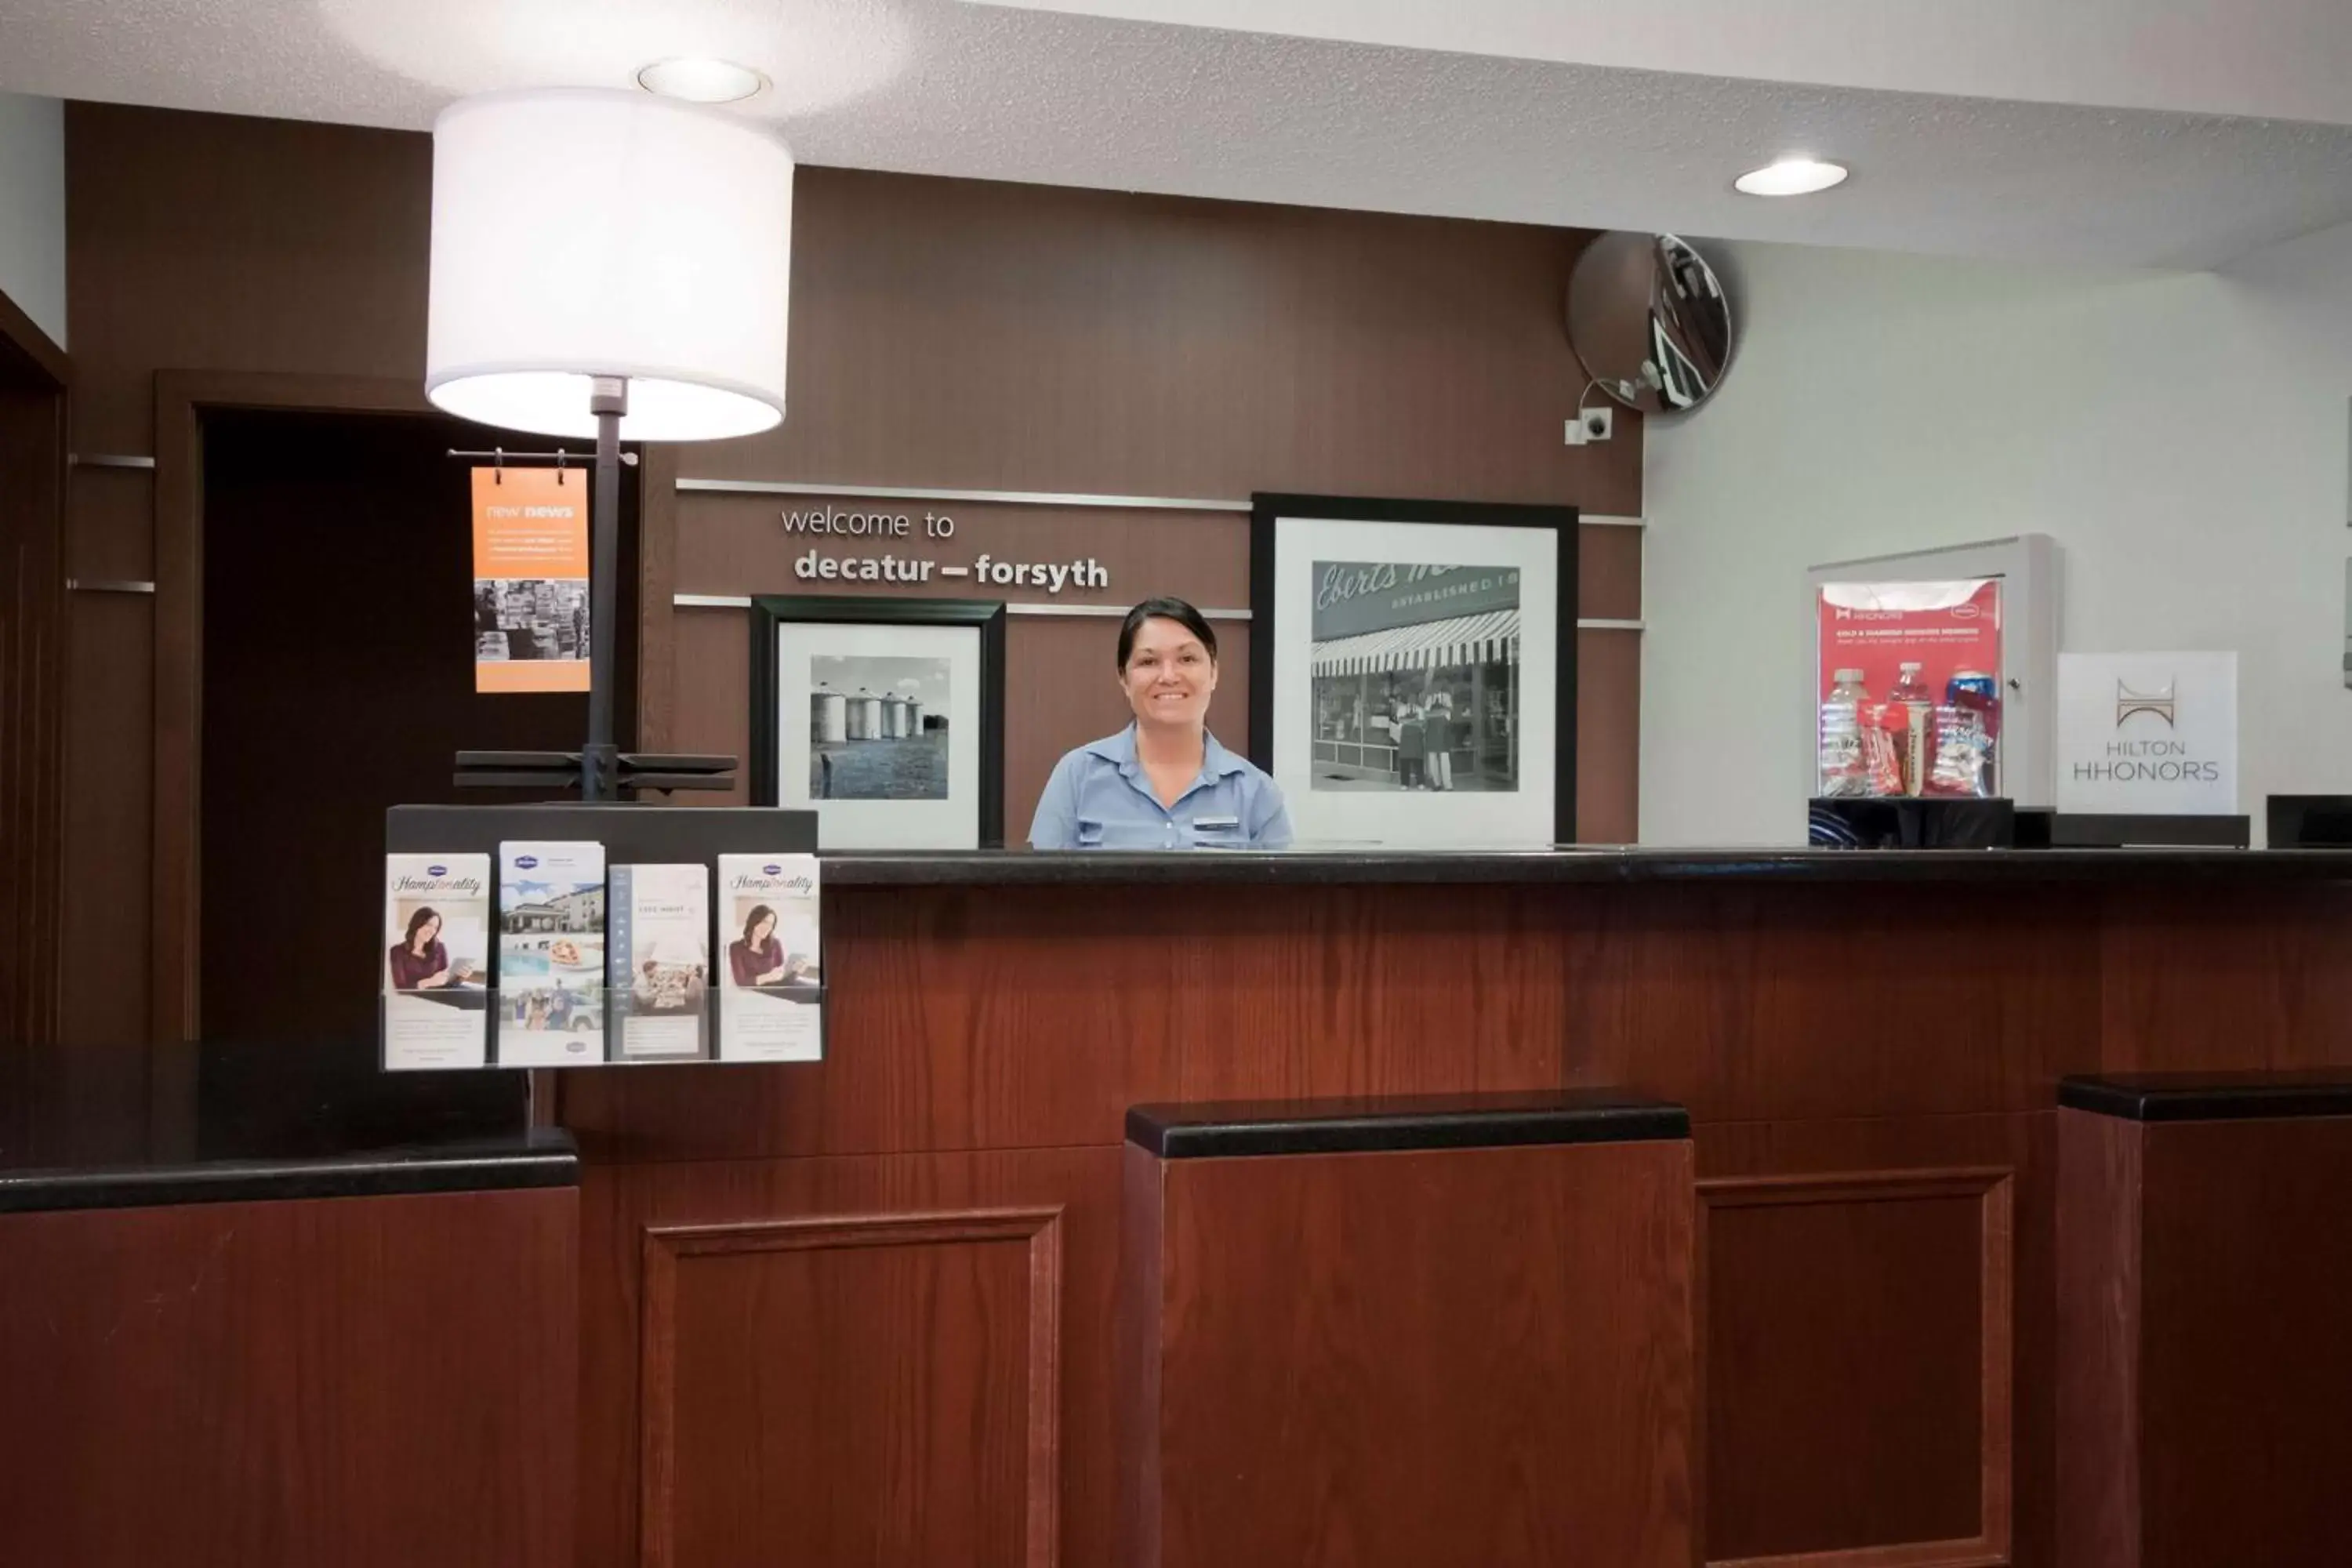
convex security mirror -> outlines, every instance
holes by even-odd
[[[1649,414],[1683,412],[1702,403],[1719,384],[1731,354],[1731,321],[1727,298],[1715,271],[1692,246],[1675,236],[1611,231],[1597,237],[1582,251],[1571,273],[1565,308],[1570,345],[1592,383],[1623,405]]]

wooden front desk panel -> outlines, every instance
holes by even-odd
[[[1401,1568],[1451,1562],[1515,1568],[1584,1561],[1629,1568],[1686,1568],[1692,1545],[1691,1146],[1680,1141],[1162,1161],[1137,1146],[1128,1148],[1123,1427],[1127,1568],[1276,1568],[1322,1562]]]
[[[0,1214],[0,1562],[26,1568],[569,1568],[572,1559],[578,1194],[563,1188]]]
[[[2049,1568],[2055,1557],[2055,1083],[2069,1071],[2352,1061],[2352,893],[2334,883],[2115,885],[2048,879],[1828,885],[1717,879],[1559,886],[855,886],[835,875],[827,895],[828,1059],[813,1066],[572,1075],[561,1105],[584,1147],[582,1558],[592,1568],[637,1562],[652,1510],[673,1541],[707,1540],[727,1503],[690,1481],[695,1466],[740,1465],[746,1440],[824,1455],[831,1509],[918,1542],[969,1528],[974,1565],[1039,1562],[1034,1479],[1056,1478],[1052,1561],[1076,1568],[1118,1563],[1113,1360],[1124,1110],[1139,1101],[1620,1086],[1689,1107],[1697,1171],[1698,1531],[1705,1562],[1783,1558],[1808,1568],[1935,1568],[1998,1562],[2004,1506],[2011,1563]],[[1020,1238],[949,1239],[901,1229],[878,1260],[824,1249],[676,1263],[677,1323],[738,1324],[734,1393],[681,1372],[667,1429],[679,1482],[643,1473],[648,1233],[672,1227],[819,1220],[892,1226],[1058,1211],[1057,1344],[1040,1349],[1041,1276]],[[809,1399],[783,1405],[752,1389],[796,1387],[806,1340],[852,1318],[862,1324]],[[872,1543],[785,1535],[773,1561],[830,1567],[895,1560]],[[1059,1408],[1049,1436],[1016,1396],[1051,1372]]]
[[[2062,1197],[2060,1542],[2067,1568],[2203,1568],[2215,1563],[2330,1564],[2352,1562],[2352,1518],[2342,1495],[2352,1464],[2352,1343],[2345,1324],[2352,1292],[2352,1116],[2147,1123],[2071,1109],[2061,1110]]]

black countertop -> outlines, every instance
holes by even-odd
[[[2155,1122],[2343,1116],[2352,1115],[2352,1068],[2325,1068],[2304,1070],[2125,1074],[2071,1077],[2061,1081],[2058,1102],[2063,1107],[2143,1122]]]
[[[1025,850],[849,852],[823,855],[824,878],[830,886],[1067,886],[1150,884],[1288,885],[1740,882],[2027,884],[2051,882],[2254,885],[2352,880],[2352,850],[2090,849],[1881,850],[1591,847],[1452,853],[1361,851],[1032,852]]]
[[[531,1134],[527,1073],[493,1071],[383,1073],[373,1037],[318,1036],[299,1038],[88,1046],[26,1053],[38,1070],[26,1076],[24,1115],[0,1121],[0,1212],[524,1187],[577,1182],[577,1156],[568,1141]]]
[[[0,1171],[0,1214],[171,1205],[205,1203],[374,1197],[418,1194],[522,1189],[577,1185],[581,1163],[572,1135],[558,1130],[539,1130],[520,1134],[319,1156],[135,1162],[74,1167]]]
[[[1164,1159],[1381,1152],[1684,1139],[1689,1136],[1689,1117],[1681,1106],[1606,1089],[1522,1093],[1159,1104],[1132,1107],[1125,1121],[1127,1140]]]

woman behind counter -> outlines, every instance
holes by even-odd
[[[1180,599],[1159,597],[1137,605],[1124,618],[1116,650],[1117,677],[1135,719],[1126,730],[1068,752],[1059,761],[1041,796],[1029,839],[1036,849],[1286,848],[1293,833],[1278,787],[1265,773],[1224,748],[1206,729],[1206,715],[1218,679],[1216,636],[1198,609]]]

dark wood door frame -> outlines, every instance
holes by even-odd
[[[4,291],[0,291],[0,367],[19,384],[44,384],[61,393],[71,384],[70,363],[66,353]]]
[[[0,1150],[26,1148],[37,1119],[32,1103],[36,1055],[55,1045],[58,1036],[61,981],[64,659],[68,645],[64,510],[71,366],[63,350],[4,292],[0,292]]]
[[[162,371],[155,375],[154,659],[152,1039],[160,1044],[193,1040],[200,1028],[204,529],[203,416],[215,410],[434,416],[419,381],[267,373]]]

